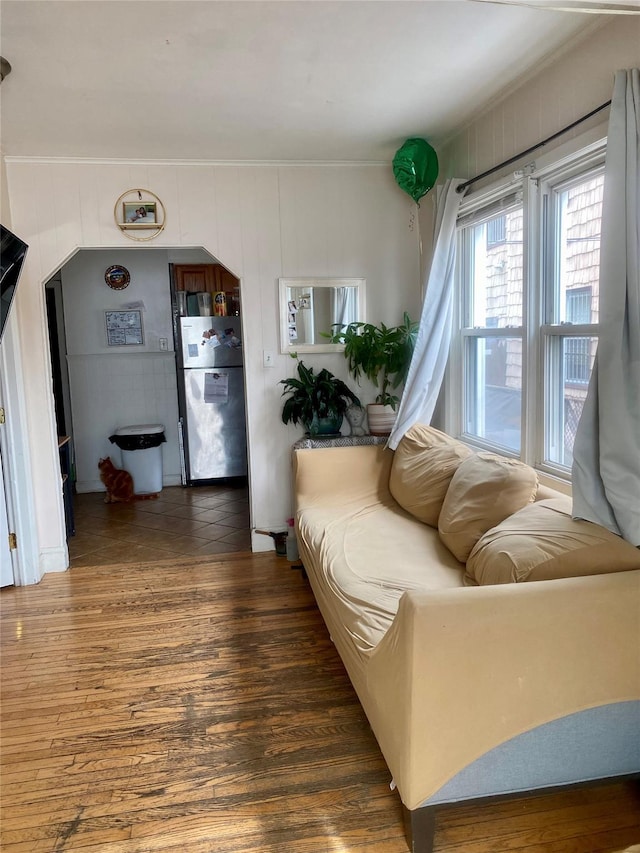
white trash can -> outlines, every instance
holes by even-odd
[[[111,442],[117,445],[121,449],[124,469],[130,473],[133,479],[135,495],[160,493],[163,483],[162,445],[166,440],[164,433],[164,426],[159,424],[144,424],[142,425],[131,425],[118,428],[110,438]]]

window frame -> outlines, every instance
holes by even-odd
[[[552,379],[552,347],[561,347],[561,338],[598,337],[599,324],[572,324],[559,319],[566,310],[566,304],[559,312],[556,268],[558,253],[554,253],[553,228],[557,226],[557,214],[549,207],[566,186],[585,180],[591,174],[603,173],[607,138],[592,132],[590,142],[576,140],[508,178],[472,193],[462,201],[458,218],[459,228],[482,220],[484,211],[494,215],[499,212],[500,199],[521,193],[523,207],[523,287],[522,326],[515,328],[472,327],[464,322],[469,317],[470,283],[469,253],[464,251],[463,241],[458,234],[452,338],[445,386],[444,429],[477,449],[495,450],[504,455],[519,458],[548,475],[570,482],[571,468],[551,461],[550,442],[550,420],[554,415],[550,401],[553,395],[552,384],[558,385],[557,379]],[[519,452],[495,444],[467,431],[466,414],[469,410],[469,395],[477,392],[477,385],[469,384],[466,352],[470,337],[522,337],[522,390]],[[559,389],[563,396],[566,383],[562,380]]]

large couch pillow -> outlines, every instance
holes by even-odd
[[[640,550],[598,524],[572,518],[572,503],[569,497],[540,501],[524,508],[484,534],[474,548],[467,562],[465,582],[470,585],[477,585],[544,580],[640,569]]]
[[[437,527],[439,514],[452,477],[463,459],[469,456],[472,452],[467,446],[448,435],[428,425],[418,424],[410,428],[400,441],[394,454],[389,481],[389,489],[396,501],[408,512],[421,521],[433,527]]]
[[[452,478],[443,503],[438,522],[438,529],[441,540],[460,562],[465,562],[476,543],[485,532],[534,500],[538,485],[537,475],[533,468],[517,460],[485,452],[480,452],[471,455],[460,464]]]

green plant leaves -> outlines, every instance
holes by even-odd
[[[348,369],[357,381],[364,375],[379,388],[379,392],[375,402],[384,405],[391,405],[395,410],[399,402],[399,397],[390,393],[390,389],[395,389],[405,381],[415,346],[419,324],[412,321],[405,311],[402,324],[394,327],[389,327],[382,323],[377,326],[368,323],[358,322],[344,326],[336,325],[330,338],[331,342],[345,345],[344,355],[348,363]]]
[[[360,405],[359,399],[345,383],[325,368],[316,374],[313,369],[298,361],[298,378],[294,377],[279,381],[284,387],[283,396],[288,395],[283,405],[282,416],[283,423],[290,423],[308,425],[316,418],[326,418],[344,414],[347,408],[352,404]]]

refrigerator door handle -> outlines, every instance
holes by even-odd
[[[186,464],[184,444],[184,421],[181,416],[178,420],[178,434],[179,452],[180,462],[181,482],[182,486],[187,486]]]

